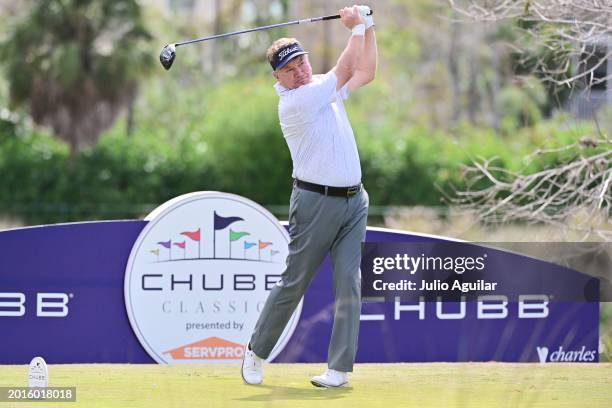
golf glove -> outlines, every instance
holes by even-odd
[[[365,25],[366,30],[375,25],[373,20],[373,16],[369,15],[370,11],[371,10],[369,6],[363,5],[359,5],[358,8]]]

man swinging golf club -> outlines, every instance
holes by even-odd
[[[280,124],[292,157],[294,184],[290,201],[289,232],[291,238],[285,271],[269,295],[245,352],[241,370],[244,383],[259,384],[263,381],[262,361],[268,357],[296,307],[327,253],[331,253],[335,302],[334,322],[328,352],[328,369],[324,374],[311,378],[311,384],[321,387],[341,387],[348,383],[347,373],[352,372],[356,353],[361,304],[360,275],[361,243],[365,240],[368,206],[368,196],[361,183],[361,169],[355,139],[343,104],[351,92],[373,81],[377,66],[377,48],[372,17],[368,6],[354,6],[340,10],[340,21],[352,34],[335,67],[326,74],[313,76],[307,53],[296,39],[282,38],[274,42],[267,52],[267,57],[277,81],[275,87],[280,99],[278,108]]]

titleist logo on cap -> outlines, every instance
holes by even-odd
[[[275,53],[273,59],[270,63],[274,71],[275,70],[279,69],[286,65],[290,60],[299,55],[308,54],[304,50],[299,43],[291,43],[280,49]]]
[[[301,48],[297,45],[292,46],[294,47],[283,49],[278,55],[278,59],[282,59],[289,54],[295,51],[301,50],[299,49]]]

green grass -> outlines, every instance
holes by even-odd
[[[53,365],[49,366],[50,386],[75,386],[77,390],[77,403],[18,403],[11,405],[23,408],[27,406],[98,407],[236,407],[323,407],[327,408],[380,407],[390,408],[403,407],[612,407],[612,364],[563,364],[436,363],[432,364],[358,364],[350,378],[350,387],[339,389],[318,389],[310,385],[309,378],[322,372],[326,366],[319,364],[266,364],[264,385],[248,386],[242,383],[238,365],[165,366],[167,365]],[[0,366],[0,386],[25,386],[27,377],[27,366]],[[0,403],[0,407],[11,406],[7,403]]]

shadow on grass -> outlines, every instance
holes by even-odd
[[[238,401],[251,401],[255,402],[262,401],[291,400],[330,400],[342,398],[344,397],[352,391],[352,387],[332,388],[306,388],[279,386],[261,385],[256,387],[256,389],[270,391],[266,394],[259,393],[255,395],[236,399]]]

